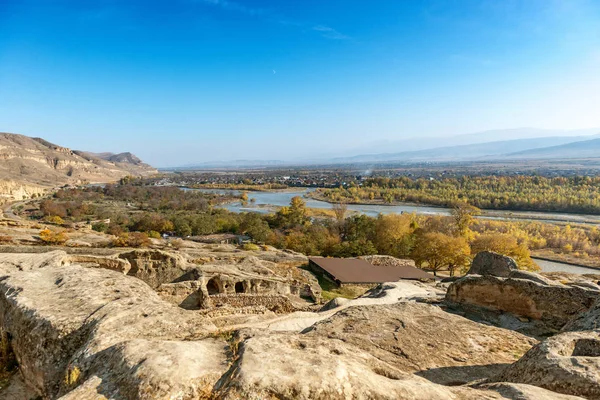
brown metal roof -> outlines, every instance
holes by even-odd
[[[373,265],[364,260],[358,259],[324,258],[320,257],[310,257],[309,260],[316,264],[331,275],[337,280],[342,283],[374,283],[393,282],[402,279],[435,279],[433,276],[422,270],[414,267],[404,266],[393,267],[387,266],[379,266]]]

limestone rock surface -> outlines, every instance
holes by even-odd
[[[527,354],[514,364],[506,369],[496,380],[500,381],[522,383],[538,386],[555,392],[580,396],[590,399],[600,399],[600,331],[585,331],[563,333],[547,339],[530,350]]]
[[[558,331],[574,317],[588,310],[598,297],[599,292],[579,287],[574,287],[558,284],[549,285],[527,279],[504,278],[493,276],[468,275],[450,284],[445,299],[451,303],[472,305],[510,313],[522,317],[542,321],[552,330]]]
[[[18,361],[20,372],[26,381],[46,398],[52,398],[68,389],[64,387],[86,379],[89,372],[103,364],[102,355],[116,352],[115,347],[135,339],[144,339],[153,343],[146,348],[153,351],[163,345],[162,341],[200,339],[216,329],[214,325],[206,318],[162,301],[155,292],[142,281],[113,271],[81,267],[76,265],[46,266],[42,263],[41,268],[20,271],[12,265],[0,265],[0,325],[11,338],[10,343]],[[134,378],[125,374],[112,383],[116,386]],[[179,393],[179,388],[165,388],[165,392]],[[171,359],[174,364],[185,364],[186,360]],[[140,346],[139,358],[143,360],[145,352]],[[117,353],[122,355],[122,362],[127,363],[126,353]],[[133,374],[137,369],[131,368],[128,373]]]
[[[314,336],[338,339],[346,343],[350,343],[405,372],[416,373],[436,383],[458,385],[497,374],[528,351],[538,341],[516,332],[477,323],[456,315],[448,313],[435,306],[410,302],[402,302],[389,305],[349,307],[307,329],[306,336]]]
[[[592,307],[585,312],[577,315],[563,327],[562,331],[580,331],[593,330],[597,331],[600,330],[600,295],[598,298],[592,306]]]

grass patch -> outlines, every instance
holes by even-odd
[[[322,298],[326,301],[328,301],[338,297],[341,297],[349,299],[353,299],[362,295],[374,285],[369,287],[367,286],[353,285],[338,287],[338,285],[332,282],[328,279],[319,274],[316,274],[316,277],[320,286],[322,290]]]

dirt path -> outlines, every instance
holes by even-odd
[[[14,213],[13,208],[21,205],[25,205],[28,201],[16,201],[18,202],[13,202],[9,203],[4,206],[2,211],[5,218],[21,221],[23,219],[22,218]]]
[[[244,328],[255,328],[266,329],[274,331],[294,331],[299,332],[311,326],[320,321],[328,318],[340,311],[350,307],[358,306],[371,305],[393,304],[404,299],[409,300],[415,297],[434,297],[443,295],[444,291],[440,290],[419,282],[414,282],[401,281],[387,284],[379,291],[373,291],[361,297],[351,300],[334,309],[321,312],[296,312],[265,321],[229,326],[224,329],[233,330]]]

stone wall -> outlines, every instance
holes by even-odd
[[[252,307],[263,307],[271,311],[278,313],[287,313],[295,311],[296,308],[286,296],[280,295],[268,295],[246,294],[222,294],[211,296],[210,299],[214,307],[221,307],[228,306],[237,308]]]
[[[88,264],[92,264],[97,267],[102,268],[113,270],[127,274],[131,268],[131,264],[127,260],[114,258],[91,256],[92,255],[68,255],[67,260],[71,263]]]

